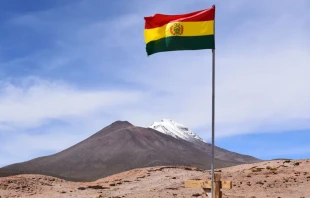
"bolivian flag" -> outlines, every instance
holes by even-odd
[[[215,5],[211,8],[207,9],[190,13],[178,15],[172,15],[156,14],[153,16],[148,17],[144,17],[145,21],[145,27],[144,34],[146,45],[146,50],[148,55],[160,52],[168,51],[185,50],[213,49],[215,48],[214,31]]]

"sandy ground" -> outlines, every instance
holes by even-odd
[[[78,197],[76,198],[124,198],[172,198],[181,197],[185,198],[194,197],[207,197],[202,195],[203,189],[196,189],[184,188],[183,180],[192,179],[207,179],[210,175],[208,171],[202,171],[195,168],[183,167],[152,167],[154,168],[137,169],[108,177],[92,182],[69,182],[57,178],[40,175],[22,175],[4,178],[0,178],[0,198],[19,197],[48,198]],[[310,198],[310,160],[297,160],[291,161],[280,160],[274,161],[243,165],[217,170],[222,176],[222,180],[229,180],[233,182],[233,188],[229,190],[223,190],[223,198],[264,198],[268,197],[283,198]]]

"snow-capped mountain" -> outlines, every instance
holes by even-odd
[[[148,128],[151,128],[158,131],[171,136],[178,139],[183,139],[191,142],[204,141],[199,136],[191,131],[185,126],[182,124],[181,124],[169,119],[163,119],[159,122],[155,122]]]

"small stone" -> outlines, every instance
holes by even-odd
[[[89,186],[86,188],[95,189],[103,189],[105,188],[99,185],[95,185],[93,186]]]

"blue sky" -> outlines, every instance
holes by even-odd
[[[109,1],[97,0],[47,0],[43,1],[27,0],[1,0],[0,12],[0,166],[23,161],[36,157],[54,153],[66,148],[82,140],[116,120],[127,120],[138,126],[147,126],[163,118],[168,118],[185,124],[204,139],[210,142],[211,106],[211,50],[160,53],[147,58],[143,36],[144,22],[143,17],[157,13],[178,14],[204,9],[216,3],[216,144],[224,148],[265,159],[282,158],[310,158],[309,140],[310,136],[310,57],[310,3],[306,0],[292,1],[288,0],[278,1],[263,0],[259,1],[238,0],[234,1],[224,0],[219,1],[193,0],[189,1],[177,0],[160,0],[156,1],[128,0]]]

